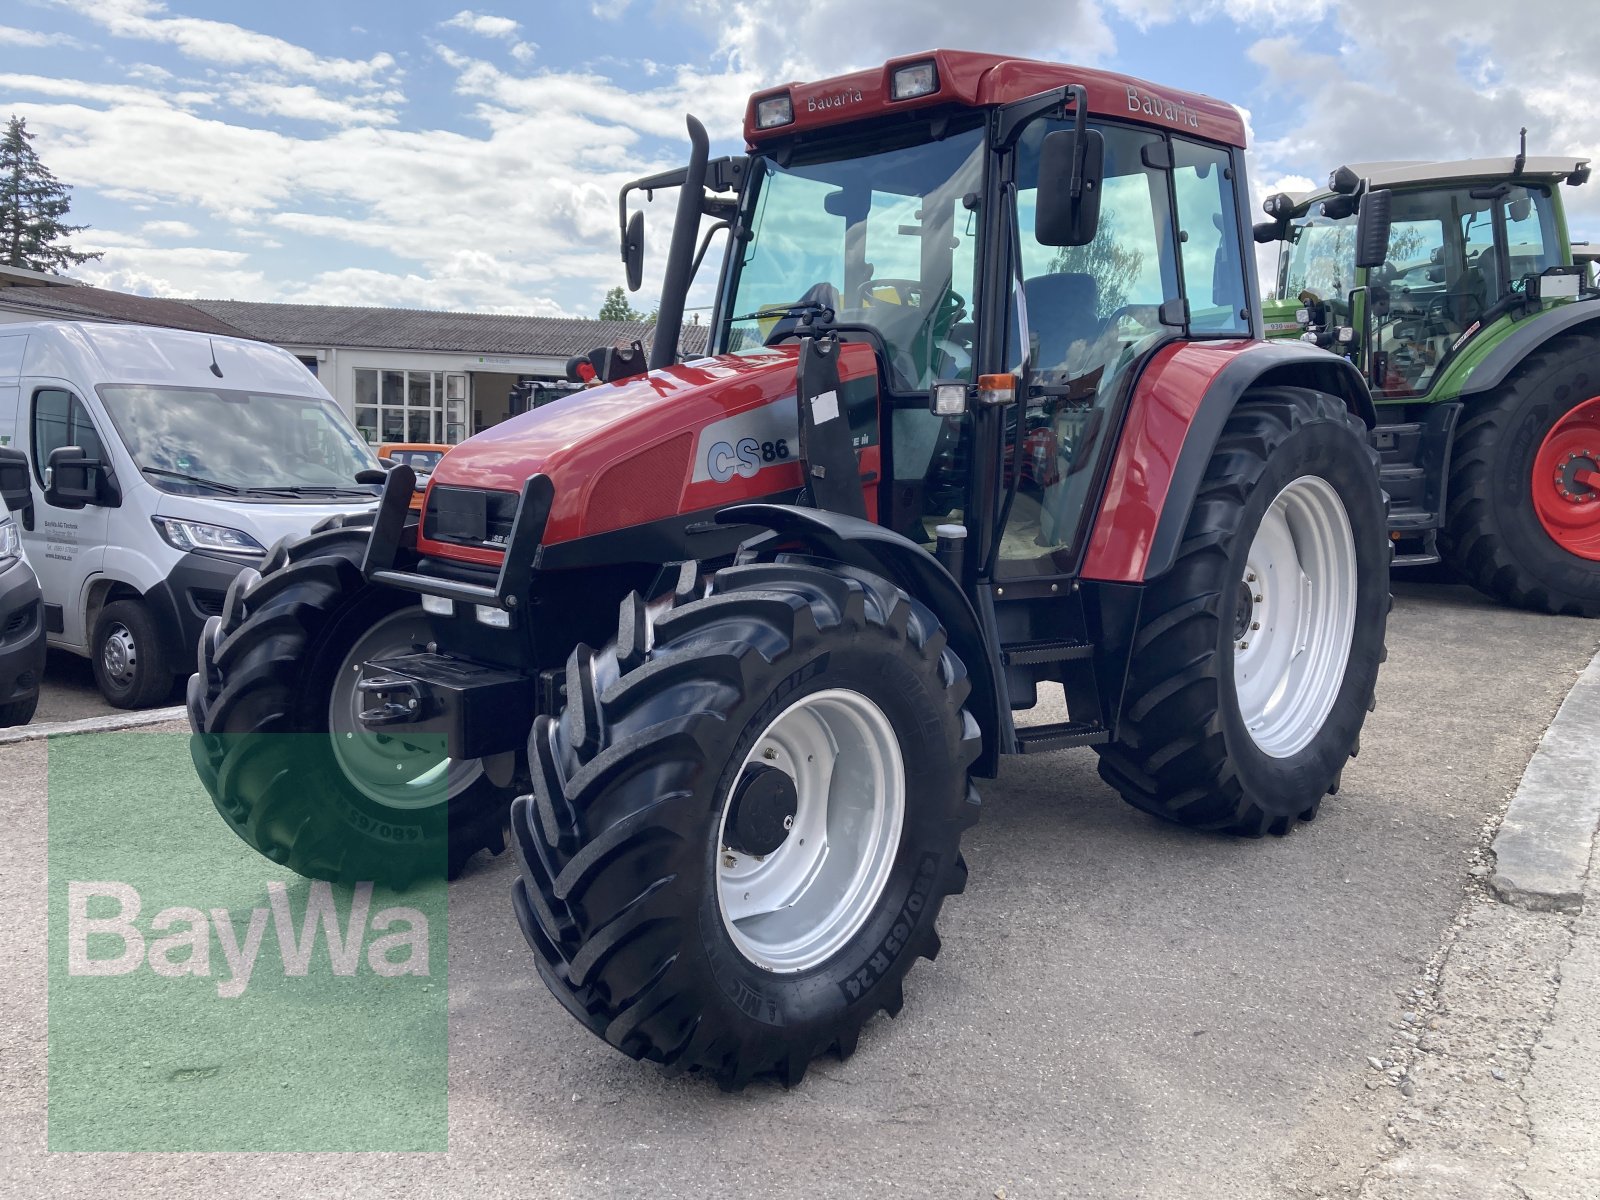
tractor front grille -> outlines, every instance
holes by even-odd
[[[432,540],[454,544],[502,549],[508,543],[520,496],[509,492],[436,485],[429,490],[422,526],[423,535]]]

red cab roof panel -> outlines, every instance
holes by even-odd
[[[813,83],[795,82],[754,93],[747,104],[744,135],[752,150],[763,141],[904,110],[940,106],[981,107],[1005,104],[1072,83],[1085,86],[1091,115],[1130,121],[1240,147],[1247,143],[1242,115],[1232,105],[1203,95],[1159,86],[1120,74],[1066,65],[967,51],[936,50],[894,58],[882,66]],[[896,69],[930,61],[936,65],[938,88],[930,94],[907,100],[891,100],[891,80]],[[759,102],[788,93],[792,100],[794,121],[769,129],[758,129],[756,117]]]

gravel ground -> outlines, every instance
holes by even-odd
[[[51,1155],[45,1154],[44,746],[0,747],[0,898],[13,918],[0,927],[0,959],[14,985],[1,990],[0,1194],[244,1197],[371,1194],[703,1197],[709,1194],[1184,1197],[1492,1195],[1489,1191],[1398,1191],[1404,1149],[1461,1070],[1474,1088],[1431,1121],[1447,1141],[1503,1112],[1506,1141],[1475,1148],[1465,1170],[1520,1154],[1517,1103],[1493,1068],[1515,1080],[1549,1005],[1549,975],[1571,937],[1569,921],[1521,926],[1540,917],[1483,903],[1481,845],[1557,706],[1600,639],[1600,625],[1499,610],[1463,588],[1400,586],[1376,712],[1338,798],[1288,838],[1248,842],[1192,835],[1137,814],[1099,782],[1087,751],[1014,761],[984,790],[985,815],[966,845],[972,884],[945,909],[941,960],[913,971],[902,1017],[872,1022],[850,1062],[821,1061],[799,1089],[756,1088],[736,1097],[629,1062],[579,1028],[539,986],[507,902],[511,863],[482,859],[453,889],[450,917],[451,1150],[444,1155]],[[1455,982],[1447,956],[1483,923],[1509,949]],[[1423,1037],[1449,1044],[1445,1053],[1422,1050]]]

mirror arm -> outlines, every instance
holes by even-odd
[[[732,227],[728,220],[718,220],[707,229],[704,234],[690,270],[690,277],[691,281],[697,276],[712,239],[720,231],[728,230]]]

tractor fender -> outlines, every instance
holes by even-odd
[[[817,555],[885,577],[932,610],[944,627],[950,645],[966,667],[973,687],[967,702],[983,733],[983,750],[972,773],[991,779],[998,773],[1000,716],[1002,712],[998,670],[977,614],[958,582],[932,554],[905,536],[866,520],[830,511],[769,503],[750,503],[727,507],[716,514],[717,523],[760,527],[772,531],[779,539],[798,541]]]
[[[1517,369],[1527,356],[1554,338],[1591,324],[1600,325],[1600,303],[1580,301],[1562,305],[1521,322],[1471,369],[1461,390],[1461,396],[1479,395],[1497,389]]]
[[[1365,381],[1355,365],[1323,349],[1300,343],[1233,340],[1175,342],[1155,352],[1135,384],[1100,510],[1080,570],[1084,579],[1135,584],[1160,576],[1173,565],[1189,514],[1224,426],[1244,393],[1258,386],[1299,386],[1338,396],[1370,428],[1376,424],[1376,411]]]

